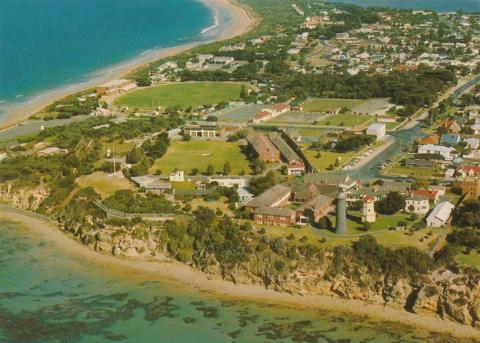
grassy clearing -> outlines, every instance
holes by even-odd
[[[340,165],[341,165],[353,157],[358,153],[354,151],[350,152],[342,153],[327,151],[320,151],[321,157],[316,159],[317,150],[304,149],[303,151],[307,158],[314,167],[319,171],[326,171],[330,165],[335,165],[337,158],[340,158]]]
[[[400,176],[411,176],[421,178],[429,178],[437,176],[442,172],[440,168],[433,168],[423,167],[419,168],[413,167],[406,167],[402,166],[398,163],[397,163],[385,171],[385,175]]]
[[[117,106],[128,106],[133,108],[148,109],[153,109],[162,106],[167,106],[178,105],[184,108],[190,106],[194,108],[204,105],[212,105],[225,101],[238,100],[240,95],[241,83],[199,82],[193,83],[178,83],[166,84],[137,90],[120,97],[114,101]]]
[[[175,190],[195,190],[196,188],[194,183],[189,181],[186,181],[182,182],[172,182],[172,185]]]
[[[427,251],[435,241],[443,229],[424,229],[415,232],[412,234],[401,231],[391,231],[381,232],[374,235],[379,244],[393,248],[398,248],[408,246],[412,246],[424,251]],[[330,248],[341,245],[350,245],[359,239],[358,237],[348,238],[343,238],[329,237],[325,238],[325,242],[321,241],[323,236],[319,234],[317,230],[309,227],[300,228],[272,226],[266,225],[258,226],[266,230],[266,235],[272,238],[282,237],[286,237],[293,233],[295,237],[296,242],[305,236],[309,243],[319,247]],[[321,232],[331,235],[332,233],[322,229]],[[433,234],[430,236],[427,235],[431,230]]]
[[[189,202],[192,207],[192,210],[196,210],[200,206],[209,208],[213,210],[215,210],[220,209],[221,211],[230,215],[232,215],[231,211],[228,207],[227,199],[225,197],[221,197],[218,201],[205,201],[204,199],[200,198],[196,198]]]
[[[76,179],[76,183],[83,188],[89,187],[93,187],[98,194],[103,198],[113,195],[116,191],[124,189],[135,189],[135,186],[129,181],[125,178],[120,177],[102,172],[96,172],[90,175],[85,175],[80,177]]]
[[[230,163],[232,175],[238,175],[242,170],[247,173],[250,171],[249,163],[245,156],[241,151],[240,144],[237,142],[211,141],[198,141],[180,142],[174,141],[170,146],[166,154],[161,159],[157,159],[150,170],[151,174],[160,169],[163,174],[167,174],[176,169],[183,170],[189,174],[193,168],[197,168],[202,173],[206,172],[208,165],[212,164],[216,172],[222,172],[224,163],[228,161]]]
[[[317,124],[323,126],[339,126],[352,127],[366,124],[366,123],[374,120],[374,116],[365,115],[343,114],[337,115],[331,115],[319,121]]]
[[[469,255],[464,253],[465,252],[460,252],[456,255],[455,259],[460,263],[474,268],[478,270],[480,270],[480,254],[476,251],[470,251]]]
[[[303,107],[303,110],[307,112],[327,112],[334,108],[343,108],[345,107],[351,110],[353,108],[367,101],[363,99],[348,99],[326,98],[317,98],[315,99],[311,99],[306,102]]]

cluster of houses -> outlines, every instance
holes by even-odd
[[[479,61],[480,35],[476,16],[469,14],[447,13],[435,13],[428,11],[412,11],[408,18],[405,13],[379,13],[381,21],[375,24],[363,24],[361,28],[356,29],[345,32],[337,33],[335,39],[323,45],[329,49],[321,51],[323,58],[329,61],[328,65],[340,71],[353,75],[363,72],[388,73],[394,69],[407,70],[413,70],[422,65],[427,65],[434,68],[452,66],[467,68],[471,71],[475,69]],[[322,7],[316,8],[310,7],[304,11],[300,6],[293,4],[293,9],[301,16],[305,18],[301,26],[301,34],[292,42],[293,48],[289,49],[289,54],[298,54],[302,48],[313,43],[308,38],[308,33],[318,27],[325,27],[344,24],[336,15],[343,13],[340,9]],[[319,72],[326,65],[317,65],[310,71],[295,64],[294,68],[305,73],[310,72]],[[441,36],[437,35],[440,27],[448,28],[448,34]],[[421,38],[430,32],[435,39]]]

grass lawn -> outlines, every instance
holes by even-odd
[[[215,210],[220,209],[221,211],[230,215],[232,215],[232,211],[228,208],[227,198],[223,197],[219,197],[221,198],[217,201],[206,201],[202,198],[196,198],[189,202],[192,207],[192,211],[196,210],[199,206],[210,208],[210,209]]]
[[[377,214],[377,218],[376,222],[371,224],[371,228],[369,232],[377,231],[386,229],[390,227],[395,227],[400,221],[404,221],[411,225],[415,223],[408,220],[410,216],[410,214],[398,213],[393,215],[383,215]],[[361,213],[357,211],[353,211],[349,210],[347,213],[347,228],[348,234],[360,234],[364,232],[358,229],[364,225],[361,222]],[[335,216],[331,216],[330,219],[335,227]]]
[[[186,181],[182,182],[172,182],[172,185],[175,190],[195,190],[196,188],[194,183],[189,181]]]
[[[173,141],[166,154],[161,159],[157,159],[150,170],[151,174],[161,169],[162,174],[168,174],[176,169],[183,170],[189,174],[193,168],[199,169],[200,173],[206,172],[208,165],[212,164],[216,172],[222,172],[224,163],[228,161],[230,163],[232,175],[238,175],[242,170],[248,173],[250,169],[248,160],[241,150],[239,142],[209,141],[193,141],[183,142]]]
[[[129,181],[125,178],[123,178],[102,172],[96,172],[90,175],[85,175],[80,177],[76,179],[76,183],[83,188],[89,187],[93,187],[96,192],[100,194],[103,199],[114,194],[116,191],[124,189],[135,189],[135,186]]]
[[[373,116],[367,115],[342,114],[341,114],[337,115],[331,115],[319,121],[317,124],[323,126],[339,126],[352,127],[362,125],[375,119]]]
[[[398,162],[391,167],[388,168],[384,173],[387,175],[413,176],[419,178],[430,178],[434,176],[438,176],[441,172],[441,170],[436,168],[421,167],[415,168],[417,167],[407,167],[401,166]]]
[[[435,241],[442,229],[425,229],[414,232],[411,236],[409,233],[401,231],[393,231],[381,232],[374,235],[379,244],[393,248],[398,248],[408,246],[415,247],[423,251],[427,251]],[[330,248],[340,245],[350,245],[359,239],[358,237],[348,238],[343,238],[327,237],[325,242],[319,242],[323,238],[320,234],[316,233],[316,230],[309,227],[298,228],[273,226],[267,225],[262,225],[257,227],[266,229],[266,235],[272,238],[281,237],[286,237],[292,233],[294,234],[296,242],[304,236],[306,236],[309,243],[319,247]],[[328,234],[333,234],[330,232],[325,230],[321,230]],[[430,236],[426,235],[430,231],[434,233]],[[428,240],[424,238],[428,236]]]
[[[328,151],[320,151],[321,156],[320,158],[316,158],[317,151],[306,148],[303,151],[307,158],[314,167],[319,171],[326,171],[331,164],[334,165],[337,158],[340,158],[340,165],[341,165],[350,159],[358,153],[354,151],[344,153],[340,153]]]
[[[474,268],[478,270],[480,270],[480,254],[476,251],[472,250],[469,254],[465,254],[464,252],[459,252],[455,257],[456,260],[460,263]]]
[[[224,101],[238,100],[240,95],[241,83],[201,82],[190,82],[188,83],[179,83],[165,84],[136,90],[121,97],[115,100],[115,104],[119,106],[128,106],[133,108],[148,109],[153,109],[161,106],[178,105],[184,108],[190,106],[194,108],[204,105],[212,105]]]
[[[111,153],[112,153],[114,149],[115,155],[116,157],[125,155],[131,150],[135,147],[135,143],[131,142],[127,143],[123,142],[123,143],[118,140],[114,140],[116,141],[109,143],[111,142],[102,141],[102,146],[101,155],[102,157],[106,156],[107,151],[109,148]]]
[[[311,99],[306,102],[303,107],[303,110],[307,112],[327,112],[333,108],[342,108],[346,107],[351,109],[367,101],[363,99],[348,99],[326,98],[314,98],[316,99]]]

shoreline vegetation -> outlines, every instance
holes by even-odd
[[[313,309],[325,310],[330,312],[363,315],[373,319],[377,319],[409,325],[440,333],[447,333],[457,337],[476,338],[480,336],[479,331],[472,327],[432,317],[418,315],[390,305],[383,306],[376,304],[372,304],[357,300],[346,300],[335,297],[316,295],[309,295],[305,296],[282,293],[256,285],[236,284],[220,279],[211,279],[204,273],[189,266],[165,257],[153,261],[144,259],[119,257],[109,255],[94,251],[66,233],[61,231],[58,226],[35,217],[27,211],[0,207],[0,217],[2,221],[20,225],[48,240],[67,253],[76,255],[116,275],[124,275],[131,279],[141,278],[156,279],[171,285],[180,285],[184,288],[197,292],[204,296],[226,297],[231,300],[244,300],[297,308],[307,307]]]
[[[198,46],[211,43],[230,39],[242,35],[251,29],[258,23],[258,19],[254,13],[248,8],[232,0],[199,0],[203,3],[212,11],[217,22],[219,9],[226,10],[229,14],[231,20],[227,23],[217,23],[204,29],[201,34],[202,35],[214,29],[221,28],[218,34],[207,39],[194,41],[186,44],[170,47],[155,49],[144,53],[134,58],[100,70],[93,73],[93,77],[90,80],[76,84],[70,84],[51,90],[46,91],[23,103],[15,104],[10,107],[6,106],[5,110],[7,114],[6,118],[0,122],[0,130],[8,129],[29,120],[30,116],[34,114],[50,104],[67,96],[109,81],[123,77],[157,60],[168,57],[174,56],[187,51]]]

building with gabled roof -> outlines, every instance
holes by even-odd
[[[284,185],[278,184],[267,190],[247,203],[244,208],[248,211],[252,211],[257,208],[264,207],[279,207],[286,203],[289,199],[291,195],[291,188]]]
[[[278,150],[266,136],[262,135],[255,135],[247,137],[247,140],[250,146],[260,160],[266,162],[272,162],[276,163],[280,162],[280,153]]]
[[[442,201],[444,202],[439,203],[428,216],[426,220],[428,227],[441,227],[446,225],[455,207],[454,205],[447,201]]]

